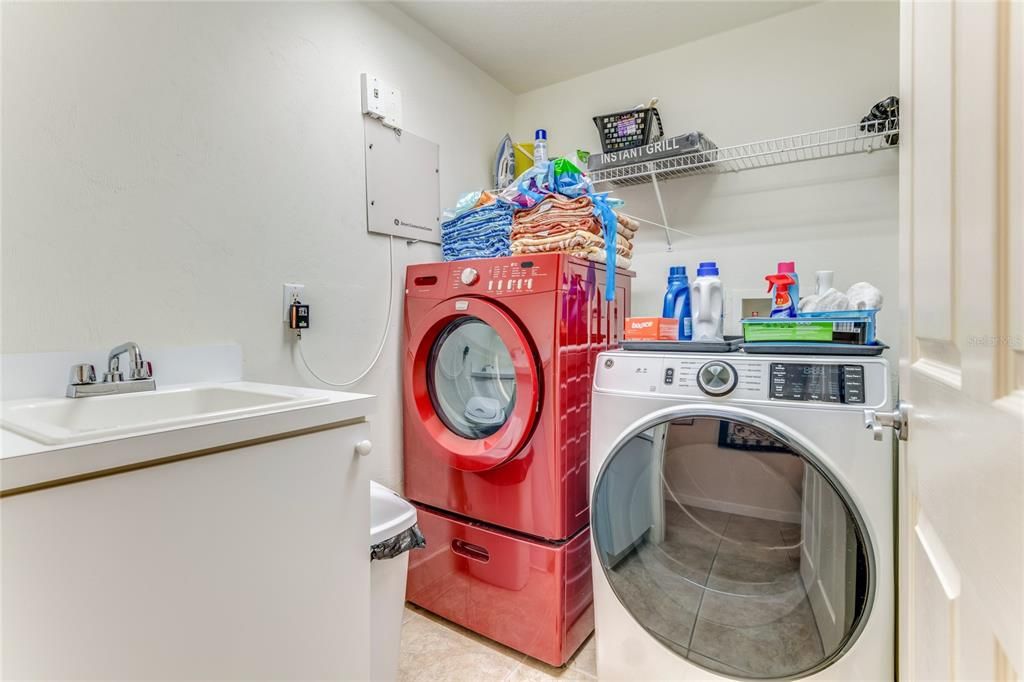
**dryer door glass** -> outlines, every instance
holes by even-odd
[[[617,598],[634,619],[665,646],[693,664],[728,677],[770,679],[801,677],[826,667],[848,649],[864,624],[874,588],[871,555],[862,523],[839,484],[784,433],[767,433],[754,425],[699,416],[658,424],[618,444],[597,477],[592,506],[593,535],[601,566]]]
[[[482,439],[495,433],[505,424],[515,404],[516,396],[516,373],[509,351],[495,330],[485,322],[475,317],[461,317],[452,322],[438,335],[431,352],[428,368],[429,394],[436,412],[447,427],[459,436],[469,439]]]

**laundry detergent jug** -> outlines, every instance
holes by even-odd
[[[678,340],[692,340],[692,326],[690,296],[690,289],[685,266],[672,266],[669,273],[667,290],[665,295],[662,318],[673,318],[678,320]]]
[[[718,268],[716,262],[701,262],[697,272],[697,277],[692,286],[691,302],[693,326],[692,337],[694,341],[724,341],[723,327],[724,309],[724,296]]]

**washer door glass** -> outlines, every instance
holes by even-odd
[[[800,677],[828,666],[850,647],[867,615],[873,583],[869,546],[861,523],[843,489],[785,434],[767,432],[751,424],[698,416],[659,424],[622,442],[606,461],[595,485],[593,501],[593,535],[601,567],[620,603],[654,638],[695,665],[729,677],[772,679]]]
[[[430,399],[439,417],[450,430],[464,438],[476,440],[492,435],[505,424],[515,404],[516,394],[516,373],[510,353],[494,329],[479,318],[463,317],[452,322],[439,334],[431,353],[428,369]]]

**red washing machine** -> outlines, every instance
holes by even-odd
[[[427,549],[411,554],[407,595],[410,601],[472,630],[553,665],[562,665],[593,630],[587,491],[590,390],[597,353],[618,345],[629,309],[631,272],[616,270],[614,302],[605,301],[605,266],[558,253],[409,266],[406,279],[404,386],[404,435],[405,495],[418,505],[419,525],[427,540]]]

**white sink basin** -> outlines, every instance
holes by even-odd
[[[71,399],[67,398],[19,401],[4,404],[1,422],[4,428],[44,444],[65,444],[195,424],[206,421],[238,418],[328,401],[326,396],[311,396],[298,391],[238,388],[226,384],[166,389],[140,393]]]

